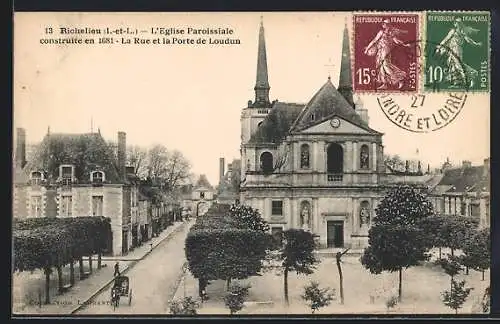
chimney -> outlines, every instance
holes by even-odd
[[[484,159],[483,176],[484,177],[488,177],[490,172],[490,158],[486,158],[487,159]]]
[[[465,160],[463,161],[462,162],[462,167],[463,169],[470,168],[472,165],[470,161]]]
[[[222,183],[224,179],[225,171],[225,160],[222,156],[220,159],[219,168],[219,183]]]
[[[26,132],[24,128],[17,128],[17,136],[16,151],[15,160],[16,166],[22,168],[25,166],[26,162]]]
[[[369,121],[368,112],[368,110],[364,108],[364,104],[359,96],[358,95],[355,105],[355,109],[358,114],[364,122],[368,125]]]
[[[126,179],[126,133],[121,131],[119,132],[118,133],[118,140],[117,157],[117,161],[119,172],[120,177],[124,180]]]
[[[231,180],[232,174],[232,168],[233,170],[232,166],[232,163],[229,163],[228,166],[228,180]]]

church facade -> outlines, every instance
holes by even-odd
[[[255,97],[241,112],[241,202],[259,210],[275,233],[291,228],[301,228],[314,232],[322,248],[362,248],[368,244],[368,231],[377,206],[388,188],[399,182],[422,184],[426,181],[426,176],[393,175],[385,169],[384,158],[383,134],[369,126],[368,113],[359,99],[355,103],[353,96],[348,28],[344,28],[340,76],[337,89],[329,78],[306,104],[288,103],[269,100],[270,86],[268,80],[267,61],[263,22],[260,23]]]

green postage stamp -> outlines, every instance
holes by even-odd
[[[425,35],[426,39],[424,81],[424,89],[428,91],[490,91],[490,12],[426,12],[426,28]]]

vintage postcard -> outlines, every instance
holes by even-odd
[[[361,12],[258,12],[178,13],[20,12],[14,14],[13,215],[12,314],[21,316],[140,315],[283,315],[488,314],[490,310],[490,13],[469,11]]]

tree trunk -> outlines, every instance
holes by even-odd
[[[284,270],[284,296],[286,304],[287,305],[289,305],[288,288],[288,270],[286,267]]]
[[[339,274],[340,290],[340,303],[343,304],[344,304],[344,300],[343,285],[343,277],[340,260],[340,257],[338,257],[337,259],[336,257],[336,262]]]
[[[70,284],[73,286],[75,283],[75,278],[74,265],[74,261],[73,259],[70,263]]]
[[[102,268],[102,255],[101,251],[99,251],[98,256],[97,264],[97,268],[100,269]]]
[[[468,266],[464,267],[466,268],[466,270],[465,274],[468,275],[469,275],[469,267]]]
[[[398,299],[400,303],[402,299],[402,268],[400,268],[399,271],[399,277],[398,294]]]
[[[451,256],[454,257],[454,250],[455,249],[451,248]]]
[[[83,257],[80,256],[79,261],[79,266],[80,280],[82,280],[84,276],[84,268]]]
[[[230,292],[228,291],[230,291],[231,278],[228,278],[226,282],[226,291]]]
[[[58,282],[58,290],[61,295],[63,292],[63,280],[62,267],[61,265],[57,265],[56,270],[57,268]]]
[[[45,304],[49,304],[50,302],[50,277],[51,271],[50,267],[46,267],[45,269],[44,267],[45,279]]]
[[[439,254],[439,260],[443,259],[442,258],[442,248],[440,247],[438,248]]]
[[[482,281],[484,281],[484,272],[486,271],[482,270]]]
[[[89,272],[91,275],[93,271],[91,270],[93,270],[92,267],[92,256],[91,254],[88,258],[89,268]]]

